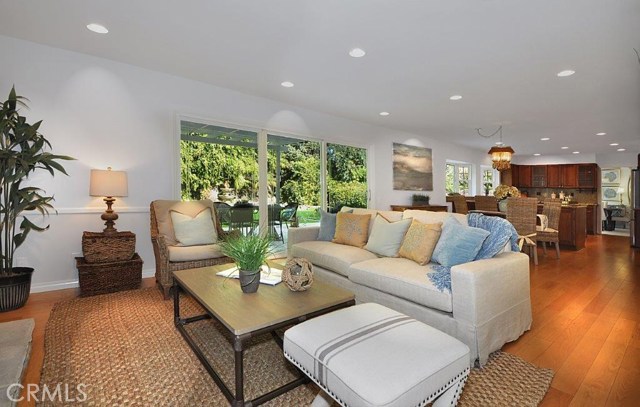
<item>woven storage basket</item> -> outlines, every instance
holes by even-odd
[[[107,234],[103,233],[89,232],[84,231],[82,239],[82,246],[84,259],[88,263],[105,263],[110,262],[131,260],[135,254],[136,236],[133,232],[119,232]]]
[[[76,257],[76,263],[79,275],[80,296],[88,296],[139,288],[141,283],[142,269],[143,261],[136,252],[131,260],[105,263],[88,263],[84,257]]]

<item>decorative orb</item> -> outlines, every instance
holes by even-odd
[[[305,291],[313,284],[313,264],[304,258],[292,258],[287,261],[282,272],[282,280],[291,291]]]

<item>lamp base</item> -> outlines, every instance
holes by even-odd
[[[103,229],[104,234],[109,234],[116,233],[117,229],[114,227],[115,221],[120,217],[112,210],[112,206],[116,199],[112,197],[106,197],[103,199],[107,206],[107,210],[101,215],[101,219],[105,221],[105,229]]]

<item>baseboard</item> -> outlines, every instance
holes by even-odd
[[[32,284],[31,287],[30,293],[36,293],[43,292],[60,290],[64,289],[77,288],[79,284],[78,280],[67,280],[65,281],[59,281],[39,283]],[[155,276],[155,269],[142,269],[142,278],[147,278]]]

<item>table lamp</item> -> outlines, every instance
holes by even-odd
[[[103,231],[108,234],[117,232],[114,225],[119,216],[111,209],[116,197],[126,197],[128,193],[127,175],[125,171],[112,171],[111,166],[106,170],[91,170],[90,185],[90,196],[103,196],[108,209],[101,215],[101,219],[105,221],[106,228]]]

